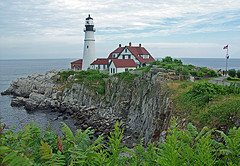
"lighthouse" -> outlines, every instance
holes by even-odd
[[[95,41],[94,34],[95,30],[93,21],[93,17],[92,19],[89,13],[89,15],[85,21],[85,26],[84,30],[85,34],[84,44],[83,55],[83,63],[82,70],[85,70],[90,69],[90,65],[93,61],[97,59],[95,53]]]

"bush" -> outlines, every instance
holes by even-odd
[[[240,70],[238,70],[236,74],[239,79],[240,77]]]
[[[232,81],[240,81],[240,78],[232,77],[227,77],[227,80]]]
[[[164,58],[163,57],[162,62],[172,63],[173,61],[172,57],[168,56]]]
[[[197,72],[195,71],[191,71],[190,74],[195,77],[197,76]]]
[[[181,75],[188,76],[190,73],[192,76],[199,77],[216,77],[217,75],[216,71],[210,69],[206,67],[198,67],[191,65],[184,65],[181,60],[171,58],[171,57],[168,56],[164,58],[163,57],[162,61],[155,61],[150,64],[155,65],[156,65],[160,68],[168,69],[173,70],[175,71],[177,75]]]
[[[232,77],[235,77],[236,75],[236,70],[235,69],[231,69],[228,71],[228,75]]]
[[[208,76],[211,77],[216,77],[217,76],[217,72],[213,70],[209,70],[207,73]]]

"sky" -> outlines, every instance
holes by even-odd
[[[67,58],[82,58],[83,50],[84,34],[83,30],[86,16],[87,17],[89,13],[93,17],[96,30],[95,34],[96,44],[96,53],[98,57],[107,57],[109,53],[118,47],[118,44],[126,45],[130,42],[134,45],[142,44],[154,57],[160,57],[171,56],[175,58],[187,57],[190,58],[224,58],[226,53],[223,47],[228,44],[230,58],[240,58],[240,0],[163,0],[130,0],[126,1],[114,0],[0,0],[0,59],[44,59]]]

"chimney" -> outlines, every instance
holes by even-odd
[[[141,43],[140,42],[139,47],[141,47]]]
[[[119,47],[121,47],[121,44],[119,44]]]
[[[129,42],[129,46],[131,46],[131,42]]]

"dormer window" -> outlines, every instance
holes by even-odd
[[[112,56],[112,58],[116,58],[117,56],[117,54],[113,53]]]
[[[149,59],[149,55],[139,55],[144,59]]]

